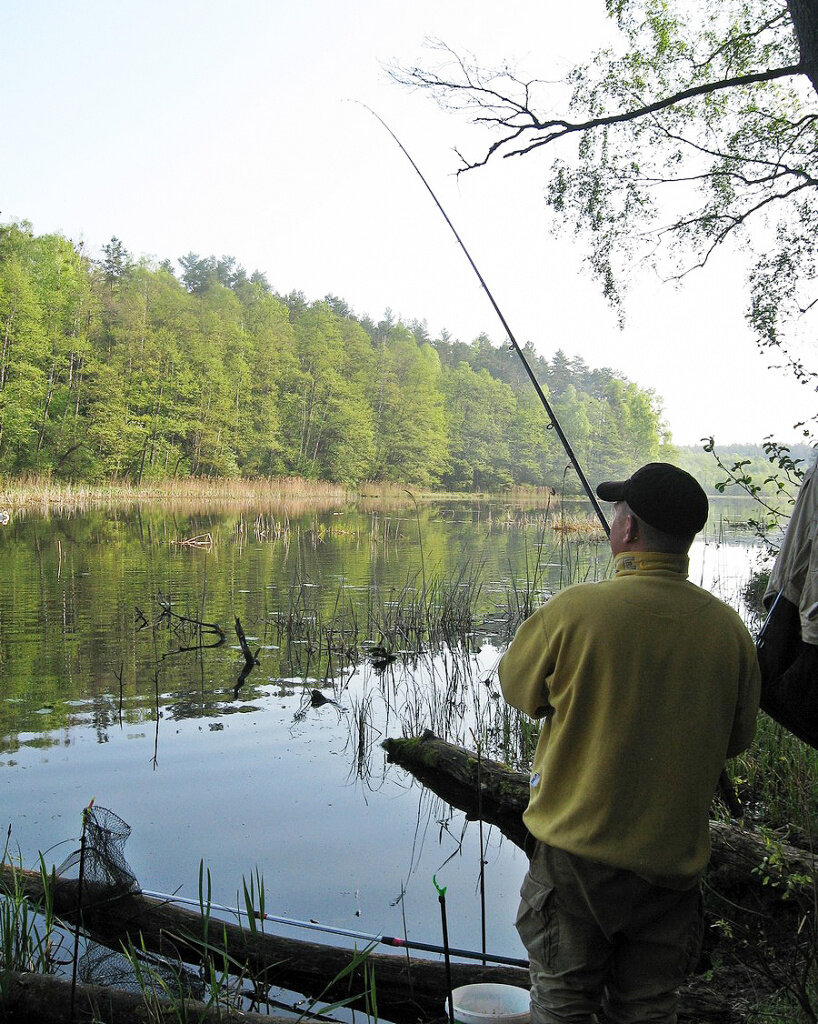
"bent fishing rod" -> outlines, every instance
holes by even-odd
[[[392,936],[371,934],[322,924],[316,922],[293,919],[254,910],[250,912],[214,903],[206,903],[206,908],[244,917],[252,917],[257,920],[333,934],[394,947],[450,955],[465,959],[479,959],[505,965],[528,968],[528,961],[501,955],[493,955],[475,951],[444,946]],[[201,908],[202,904],[199,900],[146,890],[139,890],[142,896],[176,904],[188,905]]]
[[[371,108],[363,104],[391,136],[411,165],[427,190],[463,252],[483,288],[526,372],[540,400],[589,499],[606,536],[610,537],[610,527],[597,498],[581,467],[570,443],[513,333],[480,271],[433,189],[406,148],[388,124]],[[718,782],[728,804],[732,810],[731,793],[735,795],[727,773],[723,770]]]
[[[607,536],[610,536],[610,528],[597,498],[550,403],[549,402],[485,280],[459,234],[431,186],[406,148],[388,124],[371,108],[363,104],[391,136],[411,165],[427,190],[463,252],[486,294],[526,372],[553,426]]]

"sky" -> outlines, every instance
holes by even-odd
[[[479,144],[464,115],[441,110],[424,94],[395,84],[385,70],[392,63],[435,62],[427,41],[437,39],[493,68],[509,61],[525,76],[556,79],[614,37],[601,0],[551,4],[536,0],[344,0],[0,0],[0,221],[28,219],[37,235],[58,230],[96,256],[113,235],[135,256],[176,259],[187,253],[234,256],[248,271],[262,270],[276,292],[302,291],[310,302],[331,293],[345,300],[358,315],[425,320],[432,337],[444,329],[467,343],[484,331],[497,344],[505,333],[466,260],[410,164],[367,106],[388,122],[432,185],[466,244],[520,344],[530,341],[548,359],[558,348],[594,367],[609,366],[661,397],[674,442],[689,445],[713,434],[719,444],[799,439],[793,425],[814,413],[814,392],[771,369],[746,328],[742,270],[733,259],[721,258],[677,288],[645,271],[630,290],[623,330],[584,265],[584,251],[569,231],[553,235],[544,198],[548,156],[501,161],[457,178],[454,147]]]

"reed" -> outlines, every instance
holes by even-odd
[[[175,961],[150,953],[142,942],[139,946],[129,943],[124,952],[135,982],[142,995],[147,1019],[152,1024],[162,1024],[170,1019],[182,1024],[201,1019],[203,1010],[244,1009],[247,1002],[269,1004],[266,994],[270,986],[263,977],[250,974],[246,966],[228,955],[223,923],[212,916],[212,882],[210,870],[200,861],[198,883],[198,900],[201,928],[199,935],[183,935],[182,947],[195,951],[199,966],[197,976],[180,960]],[[257,870],[249,885],[242,879],[251,932],[256,932],[255,904],[257,895],[261,914],[265,904],[263,878]],[[192,1012],[188,1004],[193,997],[199,1004]]]
[[[583,535],[590,539],[605,541],[606,536],[598,521],[592,517],[573,514],[561,514],[553,520],[551,527],[556,533],[575,534]]]
[[[377,607],[371,607],[367,625],[370,638],[394,651],[422,652],[428,648],[468,648],[472,641],[477,623],[477,607],[482,588],[481,568],[465,564],[453,579],[446,578],[436,573],[427,579],[421,572],[410,577],[400,589],[391,591],[387,599]]]
[[[353,503],[362,508],[405,507],[411,503],[402,486],[383,483],[363,483],[355,487],[292,476],[243,478],[191,477],[148,479],[138,484],[118,479],[95,483],[60,480],[47,476],[25,475],[0,481],[0,510],[8,511],[14,516],[29,514],[48,515],[85,512],[99,508],[113,508],[160,503],[175,511],[189,511],[211,506],[227,509],[245,509],[256,514],[261,510],[282,509],[294,516],[314,510],[334,510]]]
[[[191,1018],[188,1012],[188,1001],[192,996],[181,965],[176,965],[175,970],[168,962],[160,961],[147,950],[143,939],[139,946],[130,940],[122,951],[142,1000],[146,1024],[165,1024],[169,1021],[174,1021],[178,1024],[187,1024]],[[205,1009],[209,1009],[215,1004],[212,998],[205,1005]]]
[[[374,724],[373,705],[374,693],[370,690],[359,697],[352,697],[352,713],[349,719],[350,729],[345,748],[351,755],[350,776],[365,782],[371,777],[371,754],[377,743],[383,734]]]
[[[382,592],[371,587],[362,602],[358,592],[340,582],[329,602],[325,591],[304,577],[296,577],[287,590],[281,606],[265,614],[265,639],[282,650],[282,659],[296,674],[320,676],[326,680],[369,654],[375,662],[397,656],[412,657],[427,651],[445,648],[467,650],[473,645],[479,625],[478,609],[482,588],[481,567],[464,565],[454,578],[447,579],[437,572],[424,579],[422,572],[411,573],[402,585]]]
[[[60,960],[64,936],[53,910],[51,877],[41,854],[39,866],[44,895],[42,902],[35,903],[27,896],[17,871],[13,868],[10,874],[11,881],[4,881],[0,893],[0,994],[5,990],[5,981],[9,972],[27,972],[54,973]],[[1,861],[6,865],[14,863],[9,856],[9,844],[11,832],[9,827]],[[23,868],[17,859],[16,868]]]
[[[131,943],[125,948],[125,955],[143,999],[147,1021],[156,1024],[173,1020],[183,1024],[202,1019],[203,1010],[244,1010],[277,1007],[295,1012],[293,1021],[325,1019],[335,1011],[363,998],[365,1015],[368,1021],[377,1022],[377,1000],[374,976],[369,971],[367,961],[376,944],[371,942],[361,950],[351,951],[349,964],[328,982],[320,994],[308,1000],[300,1011],[271,997],[268,970],[255,973],[226,953],[227,940],[219,931],[220,921],[212,917],[211,873],[200,861],[198,898],[201,921],[201,934],[183,936],[182,946],[195,951],[200,965],[197,979],[192,976],[190,968],[181,961],[173,961],[148,952],[143,941],[138,947]],[[248,880],[242,876],[242,895],[237,895],[235,915],[240,916],[252,935],[264,928],[266,895],[263,875],[256,869]],[[364,970],[364,990],[328,1004],[323,1001],[327,993],[346,977],[352,977],[360,967]],[[198,1001],[195,1010],[190,1009],[189,1000],[193,997]],[[244,911],[238,909],[243,902]]]
[[[759,716],[756,737],[751,748],[731,763],[731,771],[740,794],[750,816],[773,829],[782,830],[800,841],[813,841],[818,834],[818,751],[798,739],[763,713]]]

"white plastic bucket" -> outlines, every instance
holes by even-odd
[[[528,1024],[530,1017],[530,990],[508,985],[484,983],[463,986],[452,990],[452,999],[455,1021],[459,1024]]]

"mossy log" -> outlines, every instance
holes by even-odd
[[[502,763],[484,758],[479,760],[475,752],[443,740],[427,730],[420,737],[388,738],[382,744],[390,761],[407,770],[424,785],[451,805],[465,812],[468,819],[476,819],[479,812],[484,822],[495,826],[511,841],[523,849],[527,833],[521,817],[528,803],[529,783],[527,774],[512,771]],[[810,852],[785,843],[776,844],[774,859],[770,844],[761,834],[741,825],[718,821],[710,821],[712,852],[709,873],[710,880],[717,879],[731,887],[764,890],[765,898],[774,901],[782,897],[786,887],[772,883],[786,880],[787,873],[816,876],[818,859]],[[478,794],[478,769],[480,777],[480,789]]]
[[[529,796],[529,775],[513,771],[500,762],[478,757],[477,753],[439,738],[427,729],[420,737],[388,738],[382,743],[390,761],[409,771],[421,783],[454,807],[465,812],[468,819],[477,819],[479,813],[485,823],[496,826],[511,842],[523,849],[527,833],[522,818]]]
[[[680,1021],[728,1023],[745,1019],[737,1007],[776,987],[766,963],[753,968],[745,949],[753,946],[752,935],[780,934],[783,944],[792,943],[798,929],[799,902],[790,898],[789,882],[800,877],[816,878],[816,858],[808,851],[781,842],[768,843],[763,835],[735,823],[710,821],[712,852],[705,893],[708,928],[701,976],[692,978],[682,991],[679,1013]],[[426,787],[471,819],[481,818],[523,849],[527,835],[522,819],[529,795],[528,775],[512,771],[502,763],[478,757],[475,752],[442,740],[429,731],[418,737],[386,739],[382,744],[390,761],[406,769]],[[728,928],[714,927],[725,918],[730,924]],[[728,947],[731,942],[740,942],[735,951]],[[763,955],[776,955],[772,947]],[[735,927],[735,938],[727,938]]]
[[[94,940],[119,951],[126,942],[183,963],[200,963],[206,950],[220,964],[222,949],[229,959],[231,972],[258,979],[266,985],[280,987],[309,996],[321,996],[326,1003],[349,998],[356,1008],[366,1009],[365,994],[373,977],[380,1018],[399,1024],[415,1024],[441,1018],[447,993],[444,962],[396,954],[369,953],[363,965],[334,981],[353,961],[355,950],[272,935],[210,917],[205,942],[204,919],[199,912],[134,892],[112,897],[110,891],[86,882],[82,891],[82,926]],[[494,982],[528,987],[528,973],[521,968],[460,963],[451,963],[452,987],[483,982]],[[63,921],[75,922],[78,902],[77,880],[57,878],[52,887],[53,910]],[[11,891],[22,890],[32,901],[41,903],[44,895],[40,874],[2,866],[0,878]]]
[[[223,1006],[215,1007],[190,999],[178,1004],[155,1002],[149,993],[147,999],[142,993],[95,985],[77,985],[72,1014],[71,1001],[71,981],[63,977],[33,973],[4,972],[0,986],[0,1020],[23,1024],[96,1024],[100,1021],[110,1024],[177,1024],[179,1020],[195,1021],[199,1024],[293,1024],[293,1019],[231,1009]]]

